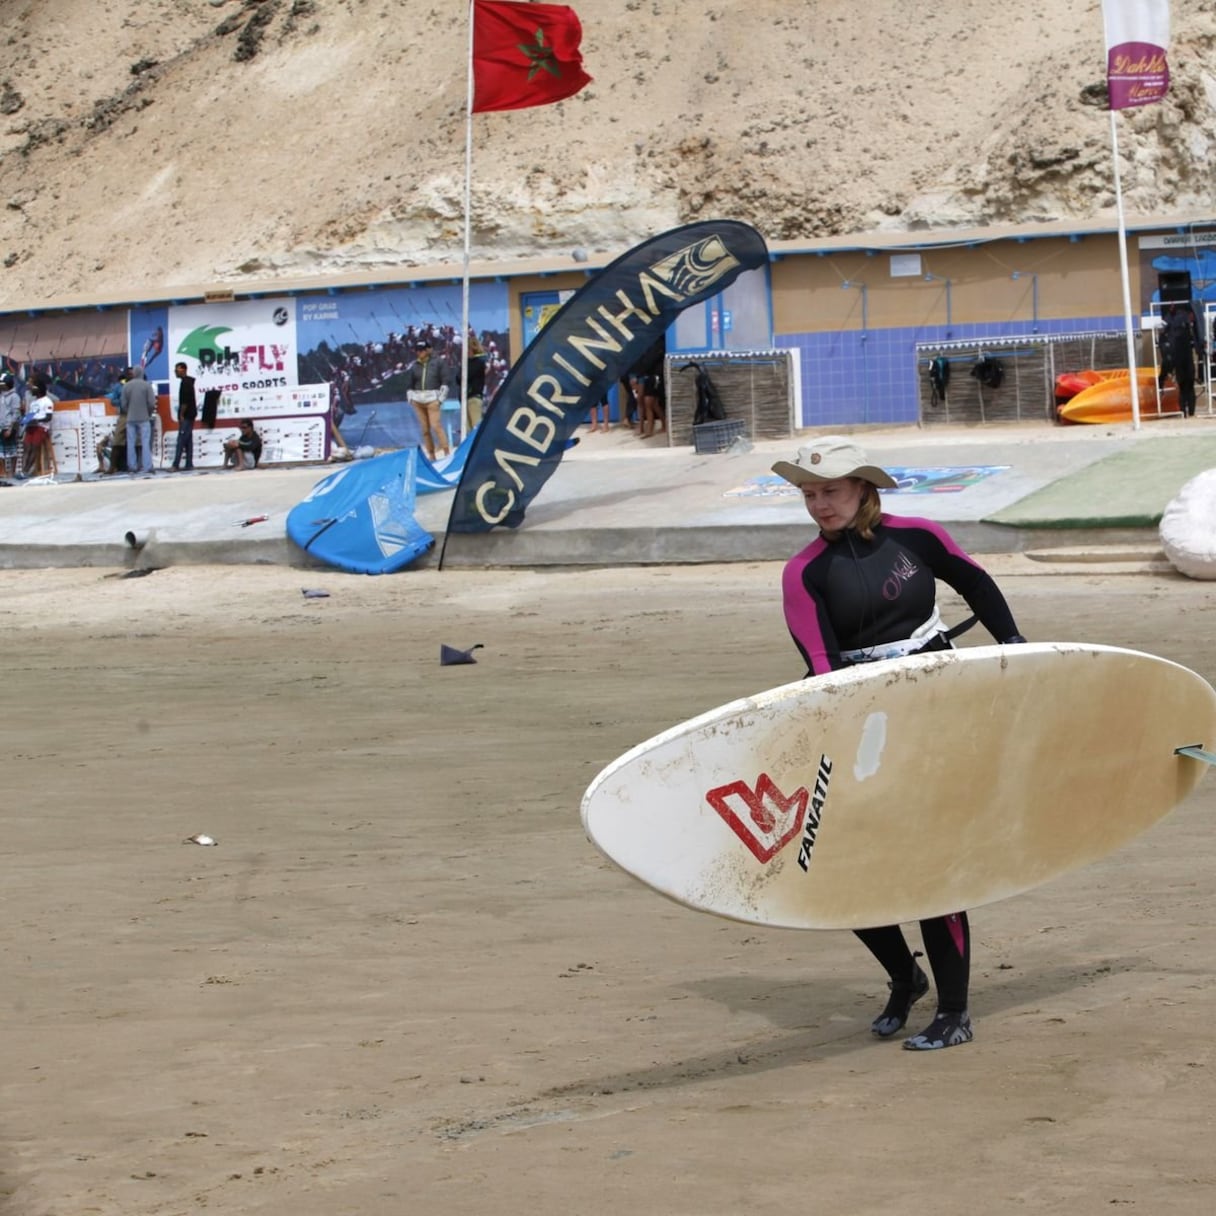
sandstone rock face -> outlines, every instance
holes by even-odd
[[[904,0],[751,1],[625,0],[621,5],[577,4],[591,86],[561,104],[473,118],[473,258],[514,258],[584,249],[614,254],[663,227],[718,215],[754,223],[770,240],[1061,219],[1110,220],[1114,202],[1101,19],[1097,6],[1013,0],[1000,5],[941,5],[931,15]],[[9,68],[0,72],[0,157],[5,205],[0,211],[0,251],[7,304],[460,261],[463,247],[467,9],[464,0],[207,0],[43,0],[15,8],[6,30]],[[1216,114],[1216,16],[1207,0],[1173,0],[1170,96],[1162,103],[1118,115],[1127,216],[1212,216],[1216,209],[1211,167]]]

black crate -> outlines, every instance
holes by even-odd
[[[695,452],[699,454],[721,453],[727,450],[735,439],[746,435],[746,423],[741,420],[725,420],[697,425],[692,428]]]

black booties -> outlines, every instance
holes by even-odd
[[[918,951],[913,957],[912,975],[906,980],[897,982],[893,980],[889,982],[890,996],[884,1009],[871,1025],[872,1033],[881,1038],[891,1037],[905,1026],[912,1006],[929,991],[929,979],[914,959],[921,956]]]

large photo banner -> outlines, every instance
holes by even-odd
[[[163,392],[169,378],[170,358],[165,348],[168,325],[168,308],[163,306],[146,306],[131,309],[128,315],[128,335],[129,365],[141,367],[147,381],[157,384]]]
[[[226,393],[252,390],[289,388],[297,383],[296,308],[294,299],[270,299],[181,306],[169,309],[167,355],[163,372],[159,356],[154,361],[154,370],[144,367],[149,379],[171,379],[173,367],[180,362],[186,363],[187,373],[195,378],[199,399],[209,389]]]
[[[333,418],[344,442],[353,449],[369,446],[377,449],[415,447],[422,441],[418,419],[406,396],[406,379],[418,340],[430,341],[434,357],[443,361],[451,384],[443,420],[455,429],[459,419],[459,381],[463,348],[460,334],[461,284],[449,283],[379,289],[375,292],[302,299],[298,304],[299,383],[327,382],[331,385]],[[509,368],[508,291],[506,283],[478,282],[470,284],[469,326],[488,354],[485,400],[490,401]]]
[[[123,311],[113,310],[33,316],[6,315],[0,335],[0,370],[13,376],[18,391],[25,397],[30,377],[36,374],[45,380],[50,391],[58,401],[73,401],[105,397],[128,363],[126,319]]]
[[[442,415],[456,445],[459,439],[463,342],[460,327],[462,285],[458,282],[407,284],[331,296],[323,294],[165,306],[151,305],[59,315],[7,317],[0,339],[0,362],[24,394],[30,375],[44,376],[58,401],[106,399],[118,387],[120,375],[127,366],[138,366],[161,397],[161,424],[168,435],[177,429],[178,384],[173,370],[180,362],[194,381],[200,411],[207,391],[217,390],[225,403],[239,402],[258,418],[309,418],[308,431],[312,437],[318,412],[312,399],[303,408],[292,391],[321,385],[327,398],[323,421],[324,459],[332,448],[402,449],[420,445],[419,417],[407,401],[407,375],[423,338],[444,368],[449,388]],[[471,283],[469,328],[487,354],[483,400],[490,402],[507,375],[511,359],[506,282]]]

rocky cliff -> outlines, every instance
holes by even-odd
[[[577,1],[591,86],[557,106],[476,116],[473,125],[473,250],[479,260],[587,248],[615,253],[649,232],[713,214],[747,220],[772,239],[1114,215],[1101,11],[1096,1],[1008,0],[999,5],[962,0],[930,7],[901,0]],[[467,12],[465,0],[7,0],[0,9],[9,55],[0,77],[3,303],[18,303],[460,260],[463,236]],[[1216,214],[1216,16],[1207,0],[1174,0],[1170,60],[1174,82],[1166,102],[1118,115],[1128,216]]]

